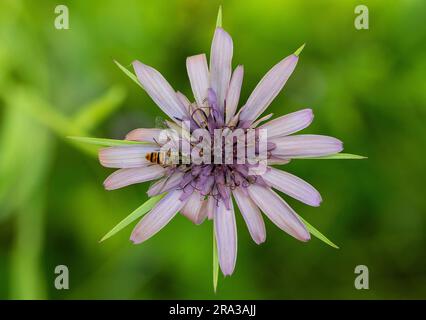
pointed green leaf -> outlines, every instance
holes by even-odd
[[[148,200],[143,204],[135,210],[128,216],[120,222],[105,235],[100,241],[101,242],[102,242],[114,235],[121,230],[131,223],[145,214],[151,210],[160,199],[164,197],[165,194],[161,194],[153,197]]]
[[[294,53],[295,56],[299,56],[300,54],[303,50],[306,44],[303,44],[302,46],[297,49]]]
[[[115,64],[130,78],[141,87],[144,88],[138,80],[135,74],[133,73],[125,67],[121,65],[118,61],[114,60]]]
[[[113,146],[134,145],[142,144],[146,144],[146,142],[136,141],[125,140],[107,139],[102,138],[82,137],[70,136],[67,138],[77,141],[100,146],[108,146],[106,147]]]
[[[217,246],[214,229],[213,231],[213,284],[214,292],[216,293],[218,281],[219,268],[218,255]]]
[[[222,6],[219,6],[218,15],[217,14],[216,28],[221,27],[222,27]]]
[[[339,153],[335,154],[327,156],[318,157],[302,158],[305,159],[367,159],[367,157],[359,155],[344,153]]]
[[[311,225],[305,220],[302,217],[298,216],[302,222],[306,225],[307,230],[313,235],[325,243],[329,245],[334,248],[339,249],[339,247],[331,241],[319,231]]]

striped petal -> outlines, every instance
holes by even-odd
[[[215,208],[214,223],[214,227],[217,243],[219,263],[222,271],[225,276],[233,273],[235,267],[237,254],[237,234],[235,217],[232,200],[230,210],[227,210],[223,201],[219,201]]]
[[[251,126],[251,128],[256,128],[259,124],[268,120],[273,116],[273,113],[269,113],[271,114],[268,114],[262,117],[257,119]]]
[[[233,189],[233,194],[242,215],[245,221],[252,239],[258,244],[263,243],[266,239],[266,234],[265,225],[261,214],[259,209],[256,205],[246,193],[240,188]]]
[[[248,99],[240,114],[240,120],[242,121],[253,122],[270,104],[282,89],[295,68],[298,60],[297,56],[293,54],[282,60],[277,64],[262,78]]]
[[[103,148],[99,150],[99,160],[101,164],[105,167],[114,168],[132,168],[146,166],[150,163],[145,159],[146,154],[151,152],[158,151],[159,147],[155,145],[139,145],[137,146],[117,146],[113,147]]]
[[[125,139],[127,140],[136,141],[147,142],[156,143],[159,141],[159,137],[162,130],[163,129],[153,128],[139,128],[131,131],[127,134]]]
[[[212,43],[210,59],[210,85],[216,94],[219,110],[223,115],[224,109],[224,102],[228,88],[232,72],[231,65],[233,53],[233,44],[232,39],[228,33],[221,28],[216,28]]]
[[[210,221],[213,217],[214,213],[214,209],[215,201],[213,197],[209,196],[203,200],[203,202],[199,217],[200,217],[200,220],[204,221],[207,217]]]
[[[183,172],[177,171],[171,175],[164,178],[156,182],[152,185],[150,187],[147,192],[147,195],[150,197],[166,192],[170,191],[172,189],[177,187],[180,183],[184,174]]]
[[[289,114],[270,121],[259,127],[259,129],[266,129],[267,131],[268,138],[271,138],[281,136],[286,136],[301,130],[309,126],[313,120],[313,113],[311,109],[305,109]]]
[[[198,191],[194,191],[188,199],[184,207],[182,208],[181,213],[185,216],[195,224],[199,224],[203,222],[202,216],[200,215],[202,207],[203,201],[201,196],[199,192]]]
[[[201,106],[203,102],[207,95],[207,91],[209,87],[209,73],[206,55],[204,54],[200,54],[194,56],[188,57],[186,61],[187,70],[190,81],[191,87],[197,104]]]
[[[216,200],[213,196],[208,196],[206,205],[205,206],[204,210],[206,211],[207,217],[210,220],[212,220],[214,216],[217,201]]]
[[[270,168],[266,173],[262,175],[263,180],[268,184],[274,188],[304,203],[313,206],[319,206],[322,200],[321,196],[317,190],[311,185],[298,177],[291,174],[274,168]]]
[[[186,96],[182,93],[178,91],[177,94],[178,98],[185,107],[185,108],[187,111],[187,113],[192,116],[199,127],[199,124],[202,123],[203,119],[199,112],[194,112],[195,110],[198,106],[197,104],[192,104]],[[204,110],[208,115],[208,109],[204,109]],[[180,131],[179,129],[178,132]]]
[[[273,156],[272,156],[267,159],[267,165],[281,165],[286,164],[290,162],[290,159],[281,158]]]
[[[176,190],[171,192],[161,199],[151,211],[146,215],[142,219],[137,225],[134,229],[131,235],[131,241],[135,244],[141,243],[149,238],[155,234],[163,228],[177,213],[184,205],[185,203],[179,199],[182,193],[182,190]]]
[[[111,174],[104,182],[105,189],[109,190],[113,190],[134,184],[152,180],[157,179],[161,177],[165,174],[166,170],[162,167],[157,165],[151,165],[151,166],[136,168],[130,168],[120,169]]]
[[[238,106],[243,78],[244,70],[243,66],[239,65],[234,71],[230,82],[226,97],[226,124],[234,117],[236,110]]]
[[[179,100],[180,100],[181,104],[185,106],[186,110],[188,110],[191,103],[187,97],[182,93],[178,91],[176,93]]]
[[[270,189],[265,187],[253,184],[247,188],[250,196],[256,204],[265,214],[269,219],[281,229],[297,239],[303,241],[307,241],[310,239],[310,235],[305,226],[298,217],[294,211],[290,208],[286,202]]]
[[[157,70],[138,61],[134,61],[133,65],[138,79],[147,93],[160,108],[172,119],[183,119],[186,114],[185,109],[177,97],[175,92],[167,81]]]
[[[272,155],[280,157],[293,158],[315,157],[338,153],[343,150],[343,145],[341,141],[333,137],[318,135],[295,135],[293,136],[280,137],[271,139],[269,142],[275,143],[276,147],[272,152]]]

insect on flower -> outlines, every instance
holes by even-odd
[[[272,167],[288,163],[291,159],[325,157],[345,158],[341,152],[343,148],[342,141],[329,136],[306,134],[294,134],[310,125],[313,119],[312,109],[305,109],[270,120],[272,114],[260,117],[282,89],[296,67],[302,47],[273,66],[260,81],[245,103],[238,109],[244,70],[240,64],[232,72],[233,42],[231,36],[219,25],[214,32],[209,63],[205,54],[188,57],[186,61],[187,70],[195,101],[191,101],[183,94],[174,90],[162,75],[155,69],[136,60],[133,65],[138,81],[145,91],[170,119],[163,122],[167,129],[147,128],[135,129],[127,134],[126,140],[141,143],[108,147],[100,150],[99,155],[100,162],[103,166],[118,169],[105,180],[104,185],[107,190],[113,190],[133,184],[156,180],[148,190],[148,196],[164,195],[140,221],[131,233],[131,240],[136,244],[144,242],[158,232],[179,212],[198,225],[206,219],[213,220],[219,264],[224,275],[231,275],[235,268],[237,253],[237,233],[233,198],[239,208],[254,242],[260,244],[266,240],[265,226],[262,213],[281,229],[298,240],[306,242],[310,239],[310,231],[321,238],[321,234],[300,217],[273,189],[277,190],[310,206],[319,206],[322,200],[318,191],[310,184],[292,174]],[[358,156],[346,155],[346,158],[361,158]]]

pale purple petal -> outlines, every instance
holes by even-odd
[[[244,70],[243,66],[239,65],[234,71],[230,82],[226,97],[226,116],[225,123],[228,123],[234,116],[237,109],[240,95],[243,78]]]
[[[124,187],[130,185],[160,178],[165,174],[166,170],[162,167],[158,165],[151,165],[151,166],[136,168],[130,168],[120,169],[111,174],[104,182],[104,187],[108,190],[112,190]]]
[[[246,193],[239,187],[235,189],[234,188],[233,193],[234,197],[242,215],[245,221],[251,236],[254,241],[258,244],[263,243],[266,239],[266,234],[265,225],[261,214],[259,209],[256,205]]]
[[[150,164],[145,158],[146,154],[151,152],[158,151],[159,147],[155,145],[134,145],[130,146],[117,146],[105,148],[99,150],[99,160],[101,164],[105,167],[114,168],[133,168],[137,167],[146,166]]]
[[[188,110],[191,103],[187,97],[182,93],[179,91],[176,92],[176,93],[179,100],[180,100],[181,104],[185,106],[186,110]]]
[[[273,115],[273,113],[269,113],[271,114],[268,114],[262,117],[257,119],[251,126],[251,128],[255,128],[261,123],[270,119]]]
[[[205,209],[208,219],[211,220],[213,219],[217,202],[215,198],[212,196],[208,196],[207,200],[207,204],[205,205]]]
[[[199,221],[202,221],[199,223],[202,223],[209,215],[210,198],[213,198],[211,197],[206,197],[202,202],[202,206],[199,215]],[[212,215],[213,217],[213,212]]]
[[[275,119],[268,122],[259,127],[259,129],[266,129],[268,138],[271,138],[281,136],[286,136],[301,130],[309,126],[313,119],[313,113],[311,109],[302,109],[304,110],[297,111]]]
[[[328,155],[337,153],[343,150],[343,145],[341,141],[333,137],[318,135],[296,135],[292,136],[287,136],[274,138],[269,141],[276,144],[276,149],[272,150],[272,155],[280,157],[291,158],[316,157]]]
[[[295,68],[298,60],[297,56],[293,54],[282,60],[277,64],[262,78],[248,99],[240,114],[240,121],[253,122],[270,104],[282,89]]]
[[[286,164],[290,162],[290,159],[281,158],[273,156],[272,156],[267,159],[267,165],[281,165]]]
[[[184,173],[180,171],[177,171],[172,174],[163,178],[152,185],[150,187],[147,192],[147,195],[150,197],[169,191],[172,189],[177,188],[180,183],[183,177]]]
[[[210,87],[209,82],[209,73],[207,61],[205,54],[200,54],[194,56],[188,57],[186,61],[187,70],[190,81],[191,87],[196,101],[199,106],[203,105],[203,101],[206,97],[208,88]]]
[[[137,141],[145,142],[158,143],[160,134],[162,130],[163,129],[153,128],[139,128],[133,130],[126,135],[126,140]]]
[[[187,111],[188,115],[190,115],[190,126],[200,127],[200,125],[203,121],[204,120],[200,113],[198,112],[194,112],[195,108],[199,106],[195,104],[192,104],[186,96],[182,93],[178,91],[177,94],[178,98],[185,107]],[[189,130],[191,129],[184,125],[186,123],[182,123],[182,125],[187,129],[185,130],[191,131]],[[206,109],[203,109],[206,114],[208,114],[210,110]],[[180,127],[178,131],[179,133],[180,129]]]
[[[312,206],[319,206],[322,200],[321,196],[317,190],[311,185],[298,177],[291,174],[274,168],[270,168],[266,173],[262,175],[263,180],[268,184],[274,188],[302,202]]]
[[[305,226],[300,220],[294,211],[290,208],[286,202],[270,189],[265,187],[253,184],[247,188],[250,196],[257,205],[273,223],[286,232],[297,239],[303,241],[307,241],[310,239],[310,235]]]
[[[157,203],[155,207],[146,215],[144,216],[134,229],[131,235],[131,241],[135,244],[141,243],[149,238],[155,234],[163,228],[177,213],[184,205],[185,203],[179,199],[182,193],[182,190],[176,190],[169,193]]]
[[[187,201],[185,205],[181,210],[181,214],[185,216],[195,224],[199,224],[203,221],[201,218],[200,212],[202,207],[203,201],[202,197],[198,191],[194,191],[191,196],[187,199]]]
[[[214,226],[217,244],[219,263],[222,271],[225,276],[233,273],[235,266],[237,254],[237,234],[235,216],[233,206],[231,200],[230,210],[227,210],[223,201],[219,201],[216,207],[214,218]]]
[[[216,28],[212,43],[210,61],[210,85],[216,94],[217,98],[219,111],[223,114],[224,112],[224,102],[230,81],[232,70],[232,65],[231,67],[233,52],[233,44],[232,39],[228,33],[221,28]]]
[[[160,108],[172,119],[183,119],[186,114],[186,110],[177,97],[175,92],[167,81],[157,70],[138,61],[134,61],[133,66],[139,81],[147,93]]]

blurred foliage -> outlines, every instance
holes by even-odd
[[[425,227],[426,199],[424,195],[426,138],[426,29],[424,25],[426,2],[421,0],[367,1],[310,0],[226,1],[179,0],[163,1],[60,1],[70,8],[70,30],[55,30],[54,25],[56,1],[1,0],[0,8],[0,298],[50,298],[63,299],[86,298],[250,298],[254,299],[307,298],[426,298],[426,280]],[[250,239],[242,218],[238,216],[239,255],[235,275],[225,278],[220,274],[217,294],[212,291],[212,246],[211,221],[196,227],[180,215],[157,235],[142,245],[134,246],[128,240],[131,226],[101,244],[99,238],[146,200],[146,184],[109,192],[103,190],[102,181],[111,172],[96,162],[96,147],[68,139],[69,135],[104,137],[121,140],[127,132],[138,127],[152,127],[161,112],[141,89],[126,77],[114,63],[114,58],[126,67],[136,58],[160,70],[175,88],[189,95],[190,88],[185,69],[185,56],[209,51],[219,3],[223,5],[223,26],[234,36],[234,64],[245,65],[242,101],[246,99],[258,81],[271,66],[306,42],[297,70],[270,108],[276,116],[309,106],[316,114],[315,122],[305,132],[327,134],[341,138],[345,143],[345,152],[367,155],[370,159],[362,161],[315,160],[293,161],[284,168],[309,181],[321,191],[324,201],[320,208],[310,208],[288,198],[295,210],[337,243],[341,249],[335,250],[314,239],[306,244],[296,242],[267,221],[268,240],[258,247]],[[354,289],[354,268],[361,263],[370,268],[370,290],[360,291]],[[66,264],[70,271],[70,291],[59,291],[54,288],[55,265]],[[354,29],[354,7],[360,3],[369,5],[370,30]]]

